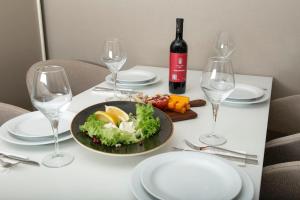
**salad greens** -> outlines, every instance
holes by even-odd
[[[80,131],[86,133],[89,137],[94,138],[94,137],[100,140],[103,145],[112,146],[124,144],[130,144],[139,142],[154,135],[154,134],[158,133],[160,126],[160,121],[158,117],[156,119],[154,116],[154,110],[152,106],[148,104],[136,104],[136,116],[130,113],[129,116],[129,120],[126,122],[122,122],[118,127],[110,124],[109,126],[107,122],[105,122],[97,119],[95,114],[90,115],[87,119],[83,125],[80,125]],[[120,129],[122,123],[129,125],[134,128],[135,132],[130,132],[125,129]]]

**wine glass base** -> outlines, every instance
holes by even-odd
[[[130,99],[130,97],[126,95],[116,94],[118,95],[111,96],[106,98],[105,100],[108,101],[129,101]]]
[[[210,146],[218,146],[226,143],[227,141],[227,139],[221,136],[215,135],[204,135],[199,137],[199,141]]]
[[[61,152],[57,154],[56,153],[52,153],[48,155],[42,160],[42,164],[47,167],[52,168],[58,168],[66,166],[73,162],[74,158],[74,156],[67,153],[63,153]]]

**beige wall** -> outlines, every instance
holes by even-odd
[[[31,104],[27,92],[25,81],[25,76],[27,69],[41,58],[39,38],[36,13],[35,0],[1,0],[0,3],[0,71],[1,75],[0,84],[0,101],[20,106],[26,108],[30,108]]]
[[[138,64],[160,66],[168,66],[168,53],[170,42],[174,39],[175,25],[175,17],[185,17],[184,36],[189,46],[189,68],[200,69],[206,64],[207,58],[213,54],[213,43],[218,30],[226,30],[232,33],[237,46],[233,59],[235,72],[245,74],[257,74],[274,76],[275,80],[274,84],[273,97],[285,96],[291,94],[300,93],[300,58],[299,54],[300,40],[300,0],[295,0],[44,0],[47,31],[50,58],[76,58],[96,62],[102,51],[102,43],[104,39],[113,36],[123,39],[128,55],[127,68]]]

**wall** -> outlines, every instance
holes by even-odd
[[[274,76],[273,98],[300,93],[300,59],[299,55],[300,37],[300,14],[299,10],[300,4],[299,0],[208,0],[81,0],[44,0],[49,54],[49,58],[74,58],[97,62],[102,51],[103,40],[109,37],[118,37],[122,39],[128,54],[128,61],[125,66],[130,67],[138,64],[168,67],[168,50],[175,33],[175,17],[185,17],[184,36],[189,46],[189,68],[200,69],[206,64],[207,58],[213,54],[213,44],[218,31],[225,30],[231,32],[237,45],[233,60],[235,71],[242,74],[254,74]]]
[[[20,0],[1,0],[0,3],[0,69],[1,73],[0,86],[0,101],[20,106],[24,108],[32,108],[29,98],[25,81],[26,70],[34,63],[41,59],[38,26],[37,27],[36,7],[35,0],[28,0],[24,1]]]

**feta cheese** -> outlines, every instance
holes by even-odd
[[[119,129],[130,133],[135,133],[135,126],[133,122],[121,122],[119,126]]]
[[[108,123],[104,125],[104,128],[116,128],[118,127],[114,124],[112,123]]]

